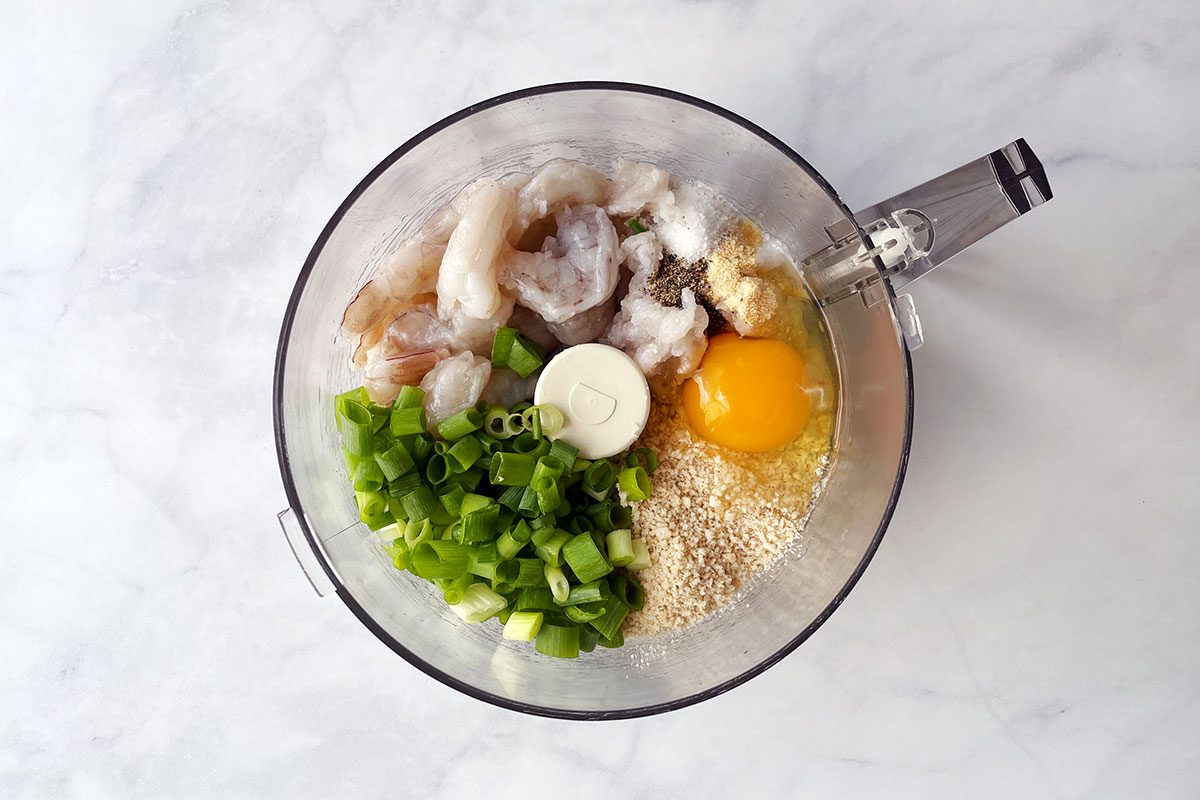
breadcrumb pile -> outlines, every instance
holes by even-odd
[[[645,608],[627,618],[624,631],[629,636],[650,635],[692,625],[731,600],[740,587],[783,551],[795,539],[829,460],[833,419],[830,413],[814,415],[802,435],[784,448],[766,453],[739,453],[714,446],[691,433],[678,402],[656,401],[640,443],[659,454],[652,495],[636,507],[635,530],[646,542],[653,565],[638,574],[645,588]]]

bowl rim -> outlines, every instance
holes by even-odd
[[[866,237],[850,209],[827,180],[788,145],[759,126],[722,106],[673,90],[644,84],[610,81],[573,81],[540,85],[504,93],[466,107],[426,127],[384,158],[353,188],[325,225],[301,267],[286,308],[277,345],[273,382],[272,413],[278,463],[287,500],[314,555],[336,589],[336,593],[360,622],[388,647],[425,674],[462,693],[495,706],[535,716],[574,720],[613,720],[650,716],[684,708],[728,692],[766,671],[795,650],[829,619],[860,579],[877,550],[894,513],[906,473],[913,429],[914,399],[911,352],[903,336],[896,334],[903,355],[906,403],[902,450],[889,500],[875,533],[859,562],[832,600],[802,631],[774,653],[743,672],[709,688],[668,702],[608,710],[575,710],[521,702],[477,688],[446,673],[414,654],[382,628],[362,607],[333,571],[309,526],[290,470],[283,421],[282,395],[288,343],[295,315],[308,279],[325,244],[355,201],[384,171],[418,145],[457,122],[485,110],[533,96],[576,91],[626,92],[654,96],[691,105],[733,122],[764,140],[811,176],[843,211],[861,237]],[[882,281],[890,309],[896,319],[895,293],[887,279]]]

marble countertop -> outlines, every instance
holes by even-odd
[[[1200,233],[1199,11],[1194,3],[916,3],[663,2],[634,4],[297,2],[17,3],[0,11],[0,795],[11,798],[394,797],[550,796],[554,792],[630,797],[1193,798],[1200,794],[1200,322],[1195,244]],[[656,83],[709,99],[757,121],[805,154],[859,208],[1024,135],[1043,158],[1057,197],[912,287],[928,343],[913,356],[918,390],[914,444],[904,496],[882,549],[842,609],[798,651],[757,679],[719,698],[656,718],[601,724],[541,720],[484,705],[434,681],[393,655],[335,599],[317,600],[291,556],[273,517],[285,504],[274,455],[270,415],[271,370],[283,307],[304,255],[339,201],[381,158],[419,129],[471,102],[527,85],[586,77]]]

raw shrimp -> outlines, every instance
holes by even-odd
[[[554,349],[558,345],[558,340],[548,327],[548,323],[535,312],[518,304],[514,309],[508,324],[548,352]]]
[[[502,298],[496,280],[497,257],[505,241],[505,234],[512,220],[514,207],[513,192],[494,181],[482,181],[465,201],[462,218],[454,229],[446,246],[436,283],[439,315],[448,319],[458,312],[481,320],[494,317],[501,308]]]
[[[482,399],[490,403],[508,407],[520,402],[533,399],[537,378],[536,374],[523,379],[516,373],[508,369],[493,369],[490,378],[482,394]]]
[[[429,240],[419,235],[403,243],[379,273],[363,287],[346,309],[342,322],[342,332],[350,336],[363,334],[384,325],[412,304],[412,297],[435,290],[439,269],[445,248],[444,243]]]
[[[656,218],[661,218],[670,214],[674,207],[674,194],[669,188],[669,176],[665,171],[651,164],[618,159],[616,163],[606,210],[610,215],[617,216],[637,215],[646,209]]]
[[[380,345],[385,356],[424,349],[443,348],[456,353],[469,350],[481,355],[489,355],[496,330],[507,322],[513,311],[514,303],[511,298],[502,297],[500,308],[494,316],[483,321],[466,315],[455,309],[449,319],[439,318],[433,301],[426,302],[406,311],[396,318],[388,328]]]
[[[404,385],[415,385],[450,354],[443,349],[430,349],[414,351],[385,357],[378,347],[371,351],[365,369],[365,387],[371,400],[379,405],[390,405]]]
[[[610,325],[616,312],[616,300],[614,295],[603,302],[586,311],[571,317],[560,323],[548,323],[548,328],[555,338],[564,345],[569,346],[590,342],[598,338]]]
[[[663,254],[663,249],[654,232],[648,231],[626,238],[621,244],[621,263],[632,275],[629,286],[629,292],[639,294],[647,292],[649,279],[656,273]]]
[[[500,283],[514,292],[520,303],[536,312],[547,322],[560,323],[601,303],[613,293],[618,277],[619,244],[615,229],[603,210],[594,205],[585,204],[561,210],[554,215],[558,226],[556,237],[547,237],[539,253],[510,250],[500,268]]]
[[[421,380],[420,387],[426,392],[424,404],[429,425],[435,425],[442,420],[475,404],[480,399],[483,388],[488,383],[492,370],[490,360],[465,352],[439,361]]]
[[[609,180],[596,169],[577,161],[557,159],[545,163],[517,194],[517,211],[509,231],[508,240],[515,245],[527,228],[535,221],[553,214],[566,207],[584,204],[601,205],[609,192]]]
[[[648,295],[631,293],[622,301],[620,309],[604,339],[607,343],[620,348],[633,357],[646,375],[664,375],[673,371],[676,375],[685,376],[694,371],[706,348],[707,340],[705,333],[709,321],[706,311],[696,303],[694,292],[689,288],[684,288],[681,293],[682,308],[665,307]]]

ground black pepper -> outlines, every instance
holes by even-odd
[[[687,262],[672,253],[665,252],[656,272],[647,282],[648,293],[658,302],[664,306],[677,308],[682,306],[682,289],[691,288],[695,294],[697,302],[708,313],[709,323],[706,333],[710,337],[727,330],[728,326],[723,316],[709,300],[709,288],[707,280],[708,263],[704,258],[693,262]]]

